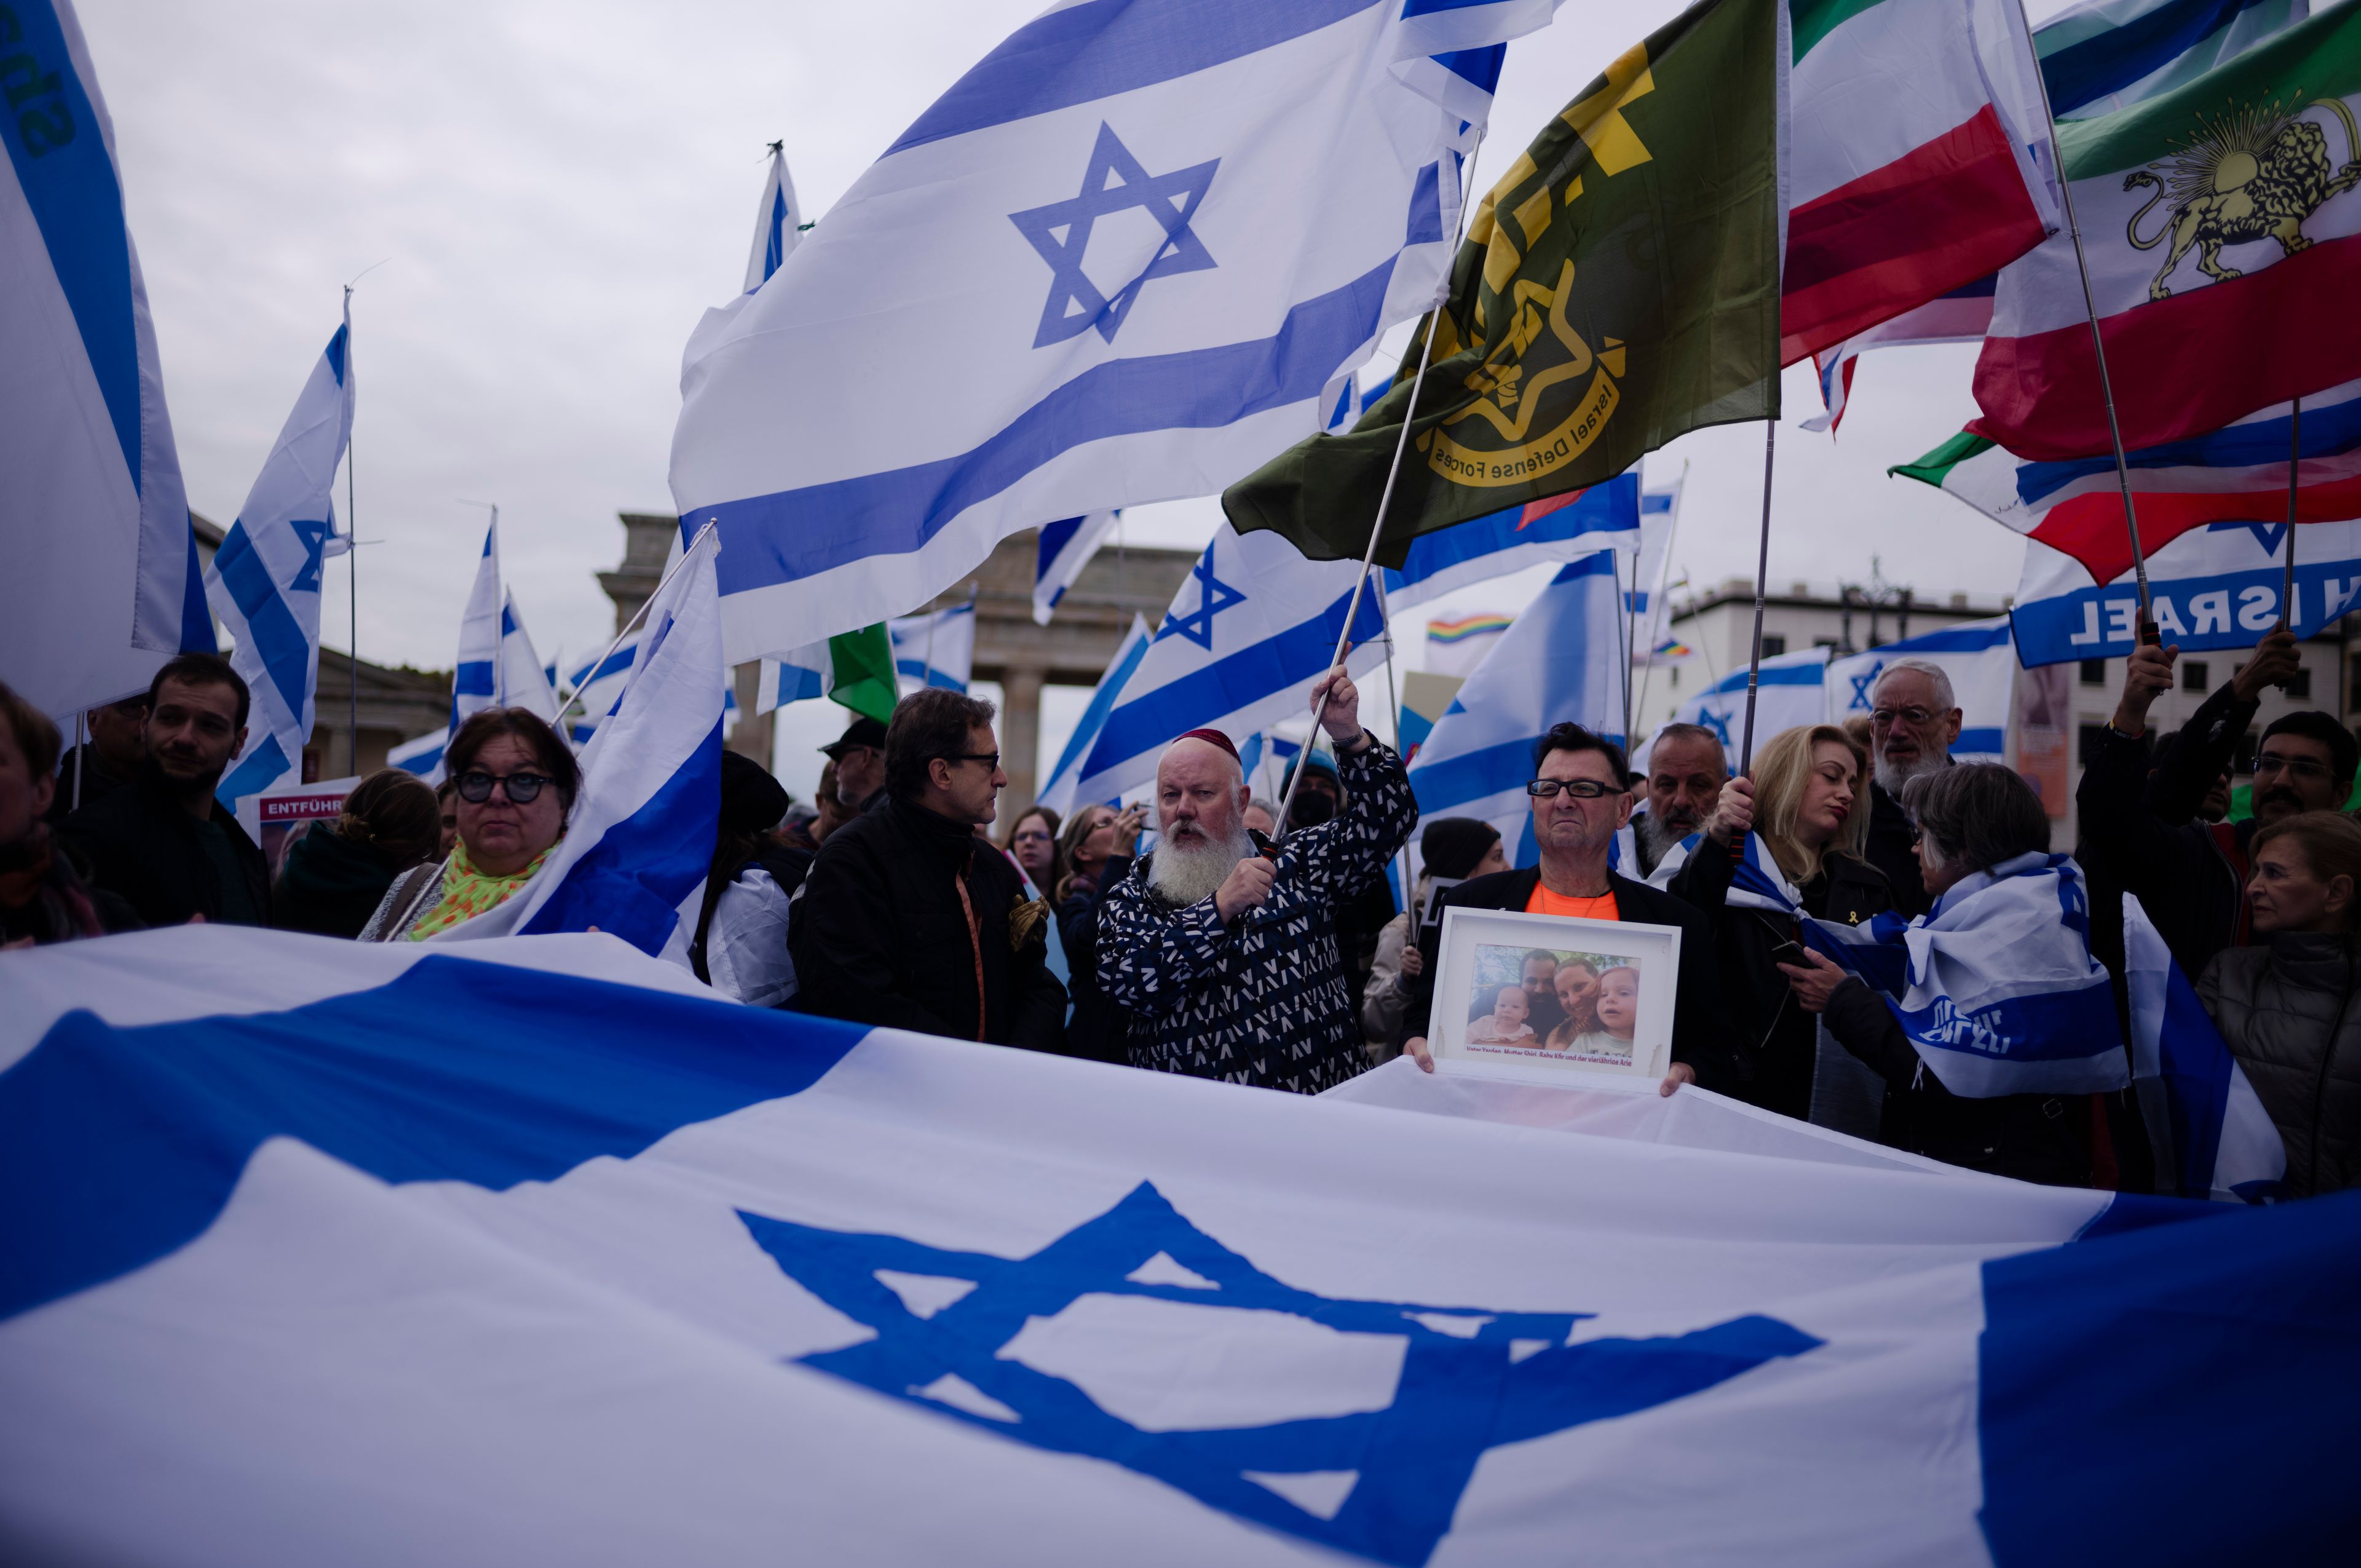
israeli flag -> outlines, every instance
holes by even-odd
[[[1151,784],[1163,748],[1192,728],[1215,728],[1234,739],[1310,715],[1311,685],[1329,669],[1354,594],[1358,561],[1307,562],[1292,543],[1265,530],[1241,536],[1224,521],[1180,588],[1082,766],[1076,798],[1093,801],[1121,798]],[[1362,591],[1345,664],[1356,678],[1375,670],[1386,661],[1385,622],[1373,587]]]
[[[2125,982],[2130,995],[2134,1084],[2160,1169],[2174,1172],[2182,1197],[2236,1202],[2264,1202],[2278,1197],[2285,1176],[2285,1145],[2241,1068],[2137,900],[2125,894]]]
[[[906,692],[930,686],[966,692],[971,677],[976,630],[975,607],[972,601],[935,612],[891,620],[888,625],[897,675]]]
[[[347,314],[313,368],[238,515],[203,575],[207,599],[234,639],[231,664],[247,683],[252,697],[247,743],[216,788],[221,800],[234,801],[301,773],[302,751],[313,726],[324,557],[349,549],[350,541],[336,532],[331,491],[349,438],[355,404]]]
[[[1669,1099],[1479,1081],[1390,1063],[1325,1098],[1300,1097],[732,1004],[609,935],[368,945],[246,927],[196,926],[11,953],[0,1059],[0,1514],[27,1556],[71,1563],[644,1565],[650,1561],[1299,1566],[1598,1562],[1762,1564],[2335,1562],[2350,1542],[2348,1398],[2361,1374],[2361,1203],[2345,1195],[2254,1211],[2009,1181],[1938,1167],[1685,1088]],[[2204,1484],[2155,1486],[2114,1507],[2126,1463],[2202,1454]]]
[[[71,0],[12,0],[0,25],[0,141],[7,148],[0,194],[0,479],[6,490],[7,570],[0,573],[0,673],[36,707],[60,718],[147,689],[154,670],[179,650],[214,648],[139,259],[128,230],[110,121]]]
[[[447,727],[405,741],[389,751],[387,761],[388,766],[412,773],[430,784],[439,784],[444,774],[443,757],[451,732]]]
[[[1649,663],[1656,649],[1665,606],[1665,583],[1669,576],[1670,550],[1676,526],[1679,484],[1669,490],[1641,493],[1639,499],[1639,540],[1625,593],[1626,615],[1634,667]]]
[[[500,562],[497,508],[490,519],[478,570],[463,618],[455,671],[450,730],[455,734],[468,717],[492,707],[521,707],[546,720],[555,720],[559,707],[555,695],[504,585]]]
[[[1623,664],[1613,551],[1599,551],[1568,564],[1499,639],[1461,688],[1421,747],[1408,772],[1422,818],[1472,816],[1495,826],[1517,867],[1538,863],[1526,784],[1533,777],[1535,744],[1553,725],[1571,719],[1620,742]]]
[[[719,828],[723,675],[713,562],[717,541],[708,532],[646,608],[644,630],[621,704],[598,728],[582,755],[582,787],[564,836],[527,887],[499,906],[426,939],[467,942],[497,937],[597,929],[620,937],[643,952],[669,957],[684,965]]]
[[[1825,681],[1831,723],[1872,714],[1875,683],[1888,667],[1905,659],[1933,664],[1945,672],[1962,714],[1962,729],[1950,751],[1959,762],[2004,762],[2009,721],[2014,710],[2017,662],[2009,617],[1956,624],[1828,663]]]
[[[1146,657],[1153,638],[1144,618],[1137,614],[1096,686],[1078,723],[1037,796],[1038,803],[1066,817],[1074,810],[1082,769],[1128,681]]]
[[[602,721],[617,710],[629,685],[645,630],[643,624],[630,630],[605,654],[578,667],[568,680],[566,696],[559,707],[566,718],[566,737],[577,748],[587,745]],[[732,685],[725,685],[723,701],[726,726],[733,726],[741,714]],[[774,662],[765,662],[771,671],[777,668]]]
[[[1108,510],[1046,524],[1041,528],[1038,541],[1036,578],[1033,592],[1033,616],[1037,624],[1048,626],[1060,601],[1117,525],[1118,512]]]
[[[686,355],[670,477],[685,532],[718,522],[730,660],[775,655],[922,604],[979,566],[998,541],[1027,526],[1143,502],[1213,494],[1323,424],[1335,378],[1368,356],[1381,333],[1440,300],[1460,218],[1462,159],[1485,118],[1507,38],[1546,22],[1554,0],[1471,6],[1407,0],[1136,0],[1056,6],[1024,27],[961,79],[883,155],[742,310],[701,326]]]
[[[1302,751],[1302,740],[1273,731],[1262,731],[1251,735],[1239,744],[1243,774],[1252,792],[1275,803],[1284,795],[1286,775]]]
[[[1635,470],[1599,485],[1525,504],[1421,536],[1412,542],[1401,568],[1382,568],[1389,610],[1396,612],[1439,598],[1455,589],[1542,563],[1582,560],[1605,548],[1636,553],[1642,543],[1639,478]]]
[[[1815,648],[1761,661],[1754,730],[1757,745],[1785,729],[1827,722],[1826,681],[1828,650]],[[1700,725],[1712,730],[1724,746],[1729,765],[1734,773],[1739,766],[1749,672],[1740,667],[1677,707],[1673,721]],[[1646,767],[1645,748],[1634,760],[1635,767]]]
[[[753,241],[745,274],[744,293],[752,294],[775,273],[801,240],[802,213],[783,153],[783,144],[773,145],[758,209]]]

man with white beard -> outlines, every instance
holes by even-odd
[[[1336,817],[1273,842],[1244,825],[1251,797],[1234,743],[1218,730],[1193,730],[1168,747],[1159,762],[1156,794],[1159,841],[1101,902],[1097,973],[1102,992],[1133,1015],[1129,1049],[1135,1066],[1312,1094],[1345,1080],[1367,1065],[1336,938],[1336,907],[1379,879],[1417,823],[1417,810],[1401,760],[1359,726],[1356,688],[1342,668],[1331,670],[1312,689],[1321,724],[1334,742],[1347,804]]]
[[[1866,857],[1890,883],[1895,912],[1909,919],[1926,913],[1931,906],[1913,847],[1913,825],[1900,800],[1905,784],[1912,778],[1951,767],[1950,749],[1961,731],[1962,718],[1949,676],[1937,664],[1905,658],[1882,669],[1872,689],[1872,791]]]

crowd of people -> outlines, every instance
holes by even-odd
[[[1420,818],[1402,758],[1362,726],[1354,682],[1334,669],[1312,694],[1327,751],[1308,746],[1286,810],[1252,794],[1232,738],[1201,729],[1165,748],[1148,801],[999,816],[1004,772],[989,701],[936,687],[905,696],[887,723],[860,717],[826,752],[818,798],[802,806],[757,762],[726,755],[717,838],[686,958],[699,978],[741,1003],[1274,1089],[1317,1093],[1400,1053],[1432,1071],[1443,912],[1453,908],[1566,916],[1679,930],[1665,1095],[1688,1083],[1942,1162],[2040,1183],[2150,1186],[2129,1094],[1970,1096],[1945,1087],[1880,991],[1802,941],[1805,923],[1926,917],[2014,877],[2055,866],[2048,812],[2013,770],[1952,761],[1962,717],[1940,667],[1904,659],[1877,676],[1866,732],[1809,724],[1766,738],[1741,778],[1710,730],[1676,723],[1656,733],[1639,773],[1614,740],[1564,721],[1540,740],[1529,784],[1531,863],[1519,867],[1489,822]],[[565,833],[584,783],[572,750],[545,721],[516,707],[478,712],[449,739],[440,788],[393,769],[374,773],[287,850],[277,874],[214,790],[247,738],[248,691],[225,660],[192,652],[165,663],[144,695],[90,713],[88,740],[67,755],[57,725],[0,685],[0,939],[12,948],[196,921],[261,925],[368,941],[421,941],[500,905],[529,884]],[[2288,713],[2259,736],[2249,818],[2229,821],[2231,762],[2265,690],[2297,669],[2294,638],[2277,630],[2177,735],[2150,737],[2147,711],[2173,681],[2177,650],[2143,646],[2080,786],[2081,905],[2061,901],[2056,935],[2125,974],[2122,894],[2136,894],[2245,1070],[2285,1143],[2290,1196],[2361,1185],[2361,823],[2346,814],[2361,744],[2328,713]],[[1540,1050],[1630,1039],[1641,983],[1636,968],[1534,949],[1513,981],[1486,991],[1467,1037]],[[1422,869],[1401,910],[1386,874],[1417,830]]]

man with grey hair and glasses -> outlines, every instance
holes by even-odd
[[[1867,859],[1890,883],[1896,912],[1908,919],[1926,913],[1933,905],[1912,847],[1912,822],[1901,801],[1904,789],[1912,779],[1938,773],[1953,765],[1950,751],[1961,730],[1962,719],[1949,676],[1939,666],[1923,660],[1903,658],[1883,667],[1872,686],[1871,720],[1872,760],[1872,815],[1865,850]]]

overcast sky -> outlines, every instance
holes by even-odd
[[[699,314],[741,286],[766,143],[782,137],[807,212],[816,216],[966,67],[1041,7],[1038,0],[476,0],[369,5],[293,0],[80,0],[80,12],[111,113],[192,506],[226,526],[338,315],[341,284],[375,264],[354,298],[357,501],[359,552],[359,652],[370,660],[447,668],[485,521],[473,500],[499,502],[511,584],[542,653],[588,658],[612,634],[611,608],[592,576],[620,556],[620,510],[673,510],[665,477],[682,345]],[[1864,360],[1839,440],[1795,428],[1820,405],[1806,367],[1787,373],[1771,555],[1773,581],[1865,579],[1875,554],[1887,578],[1927,594],[2012,592],[2023,554],[2017,537],[1884,467],[1926,453],[1972,417],[1971,346],[1883,351]],[[1679,10],[1674,0],[1568,0],[1554,27],[1510,46],[1479,185],[1618,53]],[[1690,465],[1676,562],[1699,584],[1752,573],[1761,490],[1762,426],[1697,433],[1648,459],[1652,484]],[[1136,514],[1131,539],[1196,545],[1213,532],[1219,508],[1206,499]],[[346,644],[345,576],[331,568],[328,642]],[[1539,586],[1520,581],[1470,600],[1509,610]],[[841,374],[925,378],[925,367],[862,365]]]

